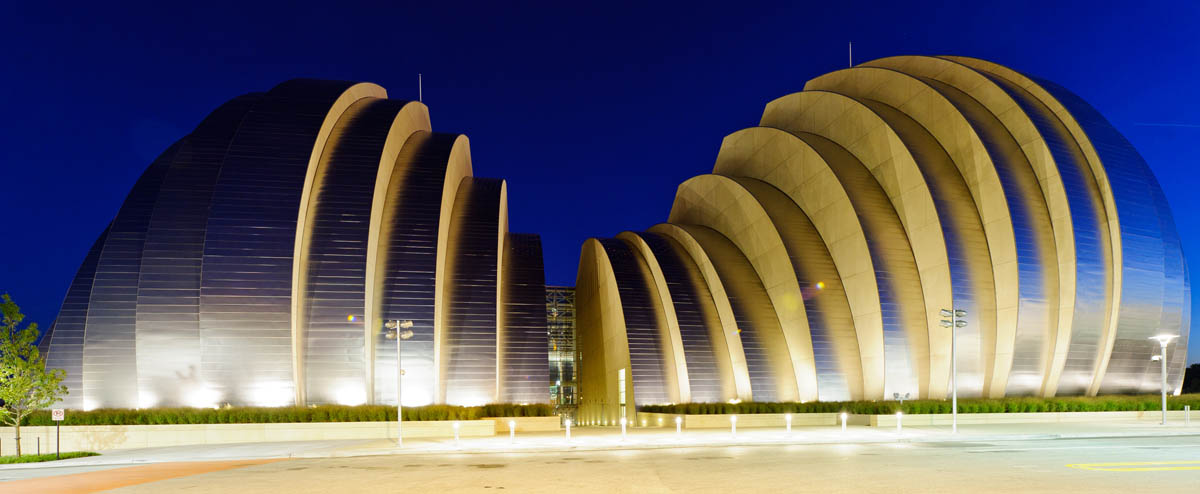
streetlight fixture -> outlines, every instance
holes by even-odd
[[[403,420],[402,411],[402,379],[403,371],[401,365],[401,341],[411,338],[414,333],[410,328],[414,325],[411,320],[390,320],[385,323],[385,328],[393,330],[385,334],[386,339],[396,339],[397,361],[397,412],[398,417],[397,422],[397,447],[402,446],[402,424]]]
[[[1161,364],[1161,390],[1162,420],[1161,425],[1166,425],[1167,415],[1167,355],[1166,351],[1168,344],[1178,335],[1161,334],[1148,338],[1158,342],[1160,346],[1161,351],[1160,355],[1153,358],[1152,360],[1159,360]]]
[[[952,310],[946,309],[941,309],[939,314],[943,317],[948,317],[951,319],[942,319],[940,322],[942,327],[950,328],[951,332],[952,350],[952,380],[951,384],[952,390],[952,432],[957,434],[957,366],[956,343],[956,335],[957,329],[966,327],[967,323],[964,319],[967,315],[966,310],[956,309]]]

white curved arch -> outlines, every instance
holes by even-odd
[[[292,342],[293,379],[295,383],[296,403],[301,404],[306,402],[306,395],[303,356],[303,333],[300,327],[302,320],[302,309],[307,276],[307,248],[310,238],[309,212],[317,195],[312,191],[320,185],[316,183],[317,169],[332,131],[337,122],[353,103],[364,98],[387,98],[386,90],[379,86],[371,83],[359,83],[351,86],[342,92],[329,109],[314,142],[307,169],[298,210],[293,256],[290,314]]]

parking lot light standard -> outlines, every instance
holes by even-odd
[[[411,320],[392,320],[385,323],[385,328],[393,330],[385,334],[387,339],[395,339],[397,352],[397,443],[398,447],[402,446],[402,424],[403,420],[402,405],[402,382],[403,370],[401,366],[401,341],[412,337],[414,333],[410,328],[414,325]]]
[[[1166,425],[1167,417],[1167,347],[1170,342],[1177,337],[1177,335],[1161,334],[1148,338],[1158,342],[1162,353],[1153,360],[1159,360],[1161,365],[1161,395],[1162,417],[1161,425]]]
[[[965,318],[967,314],[966,310],[956,309],[940,309],[940,315],[951,319],[942,319],[940,322],[941,326],[949,328],[951,332],[951,351],[952,369],[951,378],[952,400],[952,432],[957,434],[957,364],[956,337],[957,329],[968,326]]]

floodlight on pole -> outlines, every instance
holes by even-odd
[[[412,320],[388,320],[384,325],[386,329],[393,330],[385,334],[386,339],[396,339],[397,362],[397,447],[402,446],[402,424],[403,420],[402,407],[402,380],[403,370],[401,366],[401,341],[411,338],[415,333],[410,329],[413,325]]]
[[[1159,342],[1161,353],[1152,360],[1159,360],[1161,365],[1161,395],[1162,417],[1161,425],[1166,425],[1167,415],[1167,347],[1171,341],[1175,339],[1178,335],[1165,334],[1161,334],[1148,338]]]
[[[943,327],[950,328],[951,332],[952,368],[951,382],[952,394],[952,432],[957,434],[957,364],[956,337],[957,329],[966,327],[968,323],[964,320],[967,315],[967,311],[960,309],[940,309],[940,315],[950,319],[942,319],[939,324]]]

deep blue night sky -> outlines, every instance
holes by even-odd
[[[1200,249],[1198,176],[1191,171],[1200,152],[1200,43],[1196,39],[1200,10],[1196,3],[1139,2],[1135,9],[1098,6],[1102,1],[1052,8],[1060,2],[1002,2],[993,7],[974,5],[921,9],[854,2],[789,3],[781,7],[744,1],[659,7],[605,2],[603,8],[586,8],[570,2],[510,6],[505,2],[426,2],[410,7],[399,1],[366,6],[334,1],[302,6],[255,6],[250,3],[199,2],[193,9],[165,1],[136,8],[107,3],[12,2],[0,17],[0,84],[4,122],[0,138],[0,201],[4,231],[0,247],[0,292],[10,292],[31,319],[48,327],[84,254],[149,162],[224,100],[296,77],[362,80],[384,85],[392,98],[417,98],[417,72],[424,73],[424,93],[435,130],[468,134],[476,175],[508,179],[511,229],[543,235],[548,283],[573,285],[582,240],[642,228],[665,220],[678,183],[710,171],[723,135],[756,124],[767,101],[801,89],[806,79],[847,66],[847,41],[853,41],[855,61],[904,54],[960,54],[988,59],[1062,84],[1091,102],[1140,150],[1162,182],[1190,258]],[[1200,362],[1200,335],[1193,335],[1189,361]]]

